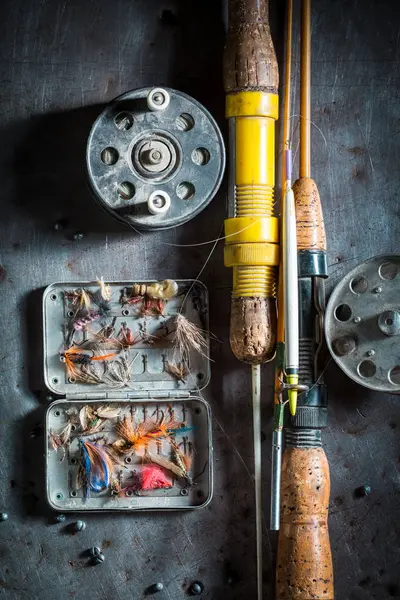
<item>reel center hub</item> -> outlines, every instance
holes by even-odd
[[[135,170],[141,176],[145,178],[154,180],[161,181],[171,175],[181,163],[181,152],[177,143],[167,132],[145,132],[144,134],[135,145],[132,152],[132,163]]]

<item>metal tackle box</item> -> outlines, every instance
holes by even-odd
[[[135,287],[144,290],[157,282],[114,282],[107,285],[109,298],[100,315],[86,308],[86,318],[79,318],[83,298],[99,298],[101,282],[55,283],[46,288],[43,295],[44,371],[46,387],[54,394],[61,397],[50,404],[46,413],[45,432],[46,481],[47,501],[53,509],[63,511],[115,511],[191,509],[204,507],[210,502],[213,490],[213,474],[210,406],[201,396],[200,391],[208,384],[210,377],[208,309],[208,290],[201,282],[189,280],[175,281],[177,292],[173,297],[158,303],[154,313],[145,293],[134,298],[126,295]],[[180,313],[201,330],[203,337],[203,351],[192,348],[185,356],[180,356],[174,341],[177,317]],[[91,443],[114,462],[101,489],[85,480],[85,457]],[[142,447],[131,446],[119,439],[120,422],[129,423],[135,431],[154,423],[168,431],[168,437],[151,439]],[[141,489],[132,483],[144,474],[149,464],[158,465],[170,484],[162,489]],[[184,458],[190,475],[183,479],[174,467],[171,472],[164,464],[179,464],[179,457]],[[69,436],[63,445],[60,440],[67,427]],[[78,298],[83,289],[87,296]],[[77,365],[77,356],[82,364]]]

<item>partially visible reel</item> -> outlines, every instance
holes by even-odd
[[[345,373],[356,382],[372,390],[396,393],[400,392],[400,256],[377,256],[363,262],[347,274],[339,283],[334,290],[327,305],[325,317],[325,333],[328,346],[333,358]]]
[[[222,180],[225,166],[225,150],[222,135],[215,121],[205,108],[192,98],[181,92],[165,88],[144,88],[129,92],[117,98],[107,106],[94,123],[87,143],[87,168],[89,181],[97,199],[112,215],[132,226],[144,229],[163,229],[181,225],[195,216],[208,205],[218,190]]]

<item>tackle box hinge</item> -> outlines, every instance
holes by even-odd
[[[172,390],[168,391],[164,390],[159,390],[147,391],[141,390],[143,391],[127,392],[112,392],[114,391],[100,393],[100,392],[69,394],[64,395],[67,401],[97,400],[102,401],[107,400],[111,401],[118,400],[141,399],[172,399],[187,398],[191,397],[191,393],[189,391],[177,390]]]
[[[114,392],[84,392],[86,393],[66,394],[65,398],[69,401],[78,400],[80,401],[85,400],[106,400],[111,399],[109,400],[114,400],[128,399],[128,393]]]
[[[172,391],[158,390],[152,390],[154,391],[130,392],[128,394],[128,399],[167,399],[186,398],[190,398],[190,393],[185,391],[177,390]]]
[[[170,393],[170,397],[175,398],[188,398],[192,395],[190,391],[188,391],[178,390],[178,391]]]

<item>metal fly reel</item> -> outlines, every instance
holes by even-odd
[[[215,121],[205,108],[194,99],[181,92],[167,88],[145,88],[124,93],[108,105],[94,123],[87,143],[87,167],[89,181],[98,201],[114,216],[131,226],[143,229],[162,229],[178,226],[191,219],[207,206],[216,193],[222,180],[225,166],[225,150],[222,135]]]
[[[389,392],[400,392],[400,256],[378,256],[363,262],[346,275],[334,290],[327,305],[325,319],[325,333],[328,346],[333,358],[345,373],[356,382],[373,390]]]

